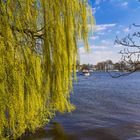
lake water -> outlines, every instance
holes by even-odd
[[[78,75],[78,79],[77,83],[74,83],[74,92],[71,96],[71,102],[76,105],[76,110],[69,114],[59,114],[51,121],[50,125],[46,127],[38,132],[33,136],[23,139],[50,140],[140,140],[140,73],[135,73],[128,76],[124,76],[119,78],[112,78],[106,73],[96,72],[98,73],[94,73],[87,77],[85,76]]]

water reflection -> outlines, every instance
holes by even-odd
[[[79,132],[74,130],[74,127],[72,132],[70,133],[64,130],[63,126],[59,123],[58,122],[54,122],[48,127],[50,128],[43,128],[39,129],[33,134],[26,133],[23,137],[18,140],[140,140],[140,124],[132,123],[124,124],[117,126],[106,128],[97,128],[89,130],[84,130]]]
[[[50,133],[51,138],[52,136],[52,140],[76,140],[79,139],[75,136],[77,135],[72,134],[68,134],[64,129],[61,124],[57,122],[53,122],[51,126]]]
[[[48,130],[41,128],[43,129],[39,129],[33,134],[27,134],[23,136],[20,140],[84,140],[82,139],[87,140],[120,140],[120,139],[116,137],[118,136],[116,136],[108,129],[103,128],[99,128],[91,130],[87,130],[77,133],[72,133],[70,134],[65,131],[61,124],[57,122],[53,122],[49,129],[46,129]]]
[[[40,129],[33,134],[28,134],[23,137],[22,140],[140,140],[140,85],[139,87],[140,79],[140,72],[129,76],[116,79],[113,79],[105,73],[95,73],[89,77],[79,76],[78,79],[78,83],[74,85],[74,93],[71,97],[71,102],[76,105],[76,110],[69,114],[58,114],[53,118],[54,123],[51,123],[50,127],[46,126],[48,128]]]
[[[121,140],[116,136],[114,136],[116,135],[112,133],[107,129],[102,128],[98,128],[96,129],[84,131],[82,135],[81,136],[81,137],[86,138],[92,140]]]
[[[70,134],[66,133],[64,129],[60,123],[54,122],[53,122],[47,130],[45,128],[41,128],[36,131],[35,133],[31,134],[27,133],[18,140],[78,140],[78,137],[76,135],[72,134]]]

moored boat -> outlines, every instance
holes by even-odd
[[[90,73],[88,72],[82,74],[85,76],[90,76]]]
[[[82,73],[84,76],[90,76],[90,74],[89,70],[83,70]]]

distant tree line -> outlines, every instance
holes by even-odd
[[[127,68],[132,67],[130,68],[135,70],[136,68],[134,65],[133,67],[127,63],[123,61],[118,61],[120,62],[113,63],[112,60],[107,60],[105,61],[99,62],[95,65],[91,64],[85,64],[79,65],[81,64],[77,63],[77,70],[81,71],[86,70],[101,71],[116,71],[125,72],[129,72],[129,69]],[[140,65],[135,65],[137,66],[137,70],[139,66],[139,70],[140,69]]]
[[[126,71],[127,70],[127,66],[126,63],[125,63],[122,61],[114,63],[110,60],[106,60],[108,61],[105,61],[97,63],[97,65],[95,65],[95,70],[100,71]]]

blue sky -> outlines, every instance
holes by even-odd
[[[129,28],[132,23],[135,23],[140,24],[140,2],[137,1],[139,0],[90,0],[90,4],[92,7],[92,11],[94,15],[96,22],[96,24],[94,28],[94,34],[93,36],[89,36],[89,42],[90,52],[87,54],[84,50],[83,44],[81,41],[79,44],[80,56],[81,64],[85,63],[96,64],[97,62],[104,61],[110,59],[114,61],[112,62],[116,62],[120,60],[121,56],[119,53],[120,50],[123,49],[121,46],[118,46],[114,45],[114,41],[116,37],[117,36],[122,37],[131,32],[130,28]]]

